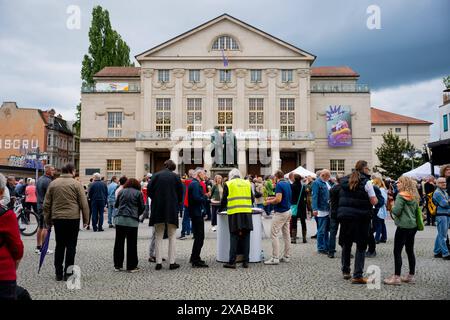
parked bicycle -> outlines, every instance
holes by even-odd
[[[31,210],[24,208],[23,203],[25,197],[19,197],[15,199],[14,206],[14,211],[16,215],[18,222],[20,231],[22,235],[27,236],[32,236],[37,232],[38,228],[38,221],[39,221],[37,213]]]

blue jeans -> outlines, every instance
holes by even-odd
[[[328,252],[329,231],[330,227],[330,220],[329,216],[325,216],[327,217],[316,217],[318,225],[317,238],[317,248],[319,252]]]
[[[450,217],[446,216],[436,216],[436,222],[437,230],[438,234],[437,234],[435,242],[434,253],[435,255],[440,254],[444,257],[448,256],[449,255],[449,251],[446,244],[446,240],[450,223]]]
[[[191,231],[191,220],[189,214],[188,207],[184,207],[183,217],[182,221],[182,225],[181,236],[190,235]]]
[[[103,201],[95,200],[96,201],[91,201],[92,221],[93,230],[95,231],[103,228],[104,212],[105,204]]]
[[[330,228],[329,226],[330,232],[328,244],[328,249],[329,253],[335,253],[336,251],[336,236],[338,231],[339,225],[339,224],[338,220],[334,218],[330,218]]]
[[[378,217],[376,217],[374,218],[375,226],[375,233],[376,231],[375,237],[375,241],[378,242],[380,241],[385,242],[387,239],[387,231],[385,223],[385,220]]]
[[[108,224],[111,225],[113,224],[113,218],[115,214],[114,213],[114,209],[115,201],[108,201]]]

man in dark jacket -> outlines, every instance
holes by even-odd
[[[162,266],[161,246],[164,234],[165,227],[167,224],[167,229],[169,241],[169,253],[170,269],[176,269],[180,267],[175,262],[175,252],[176,230],[178,227],[178,216],[183,198],[183,186],[180,177],[173,172],[176,168],[176,164],[171,160],[167,160],[164,164],[165,168],[153,175],[147,189],[147,193],[151,200],[151,205],[150,226],[154,226],[154,232],[156,232],[155,254],[156,256],[156,270],[160,270]]]
[[[329,192],[330,200],[330,232],[328,246],[328,258],[334,258],[336,250],[336,237],[338,230],[339,226],[339,222],[337,218],[338,207],[339,201],[339,194],[341,189],[340,182],[342,177],[339,174],[336,178],[336,182]]]
[[[206,213],[205,207],[207,203],[207,198],[201,185],[200,182],[204,180],[206,175],[204,168],[197,168],[194,172],[192,182],[189,184],[188,191],[189,213],[192,221],[192,228],[194,236],[194,241],[190,261],[193,267],[204,268],[209,266],[200,258],[201,251],[204,241],[204,216]]]
[[[101,180],[100,173],[94,173],[94,180],[93,184],[89,187],[89,198],[91,202],[92,222],[93,230],[94,232],[99,231],[99,232],[104,231],[103,228],[104,210],[107,203],[108,192],[106,184]]]
[[[45,174],[39,178],[36,184],[37,203],[38,215],[39,220],[38,223],[37,240],[37,244],[35,252],[40,253],[41,248],[45,238],[47,234],[47,228],[44,222],[43,206],[45,195],[50,184],[52,182],[55,171],[54,167],[51,165],[45,165],[44,170]],[[53,251],[48,250],[49,255]]]

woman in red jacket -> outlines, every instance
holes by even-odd
[[[16,300],[16,270],[23,255],[23,244],[19,232],[19,228],[16,217],[13,211],[0,206],[0,300]],[[0,198],[1,198],[6,187],[6,178],[0,173]]]

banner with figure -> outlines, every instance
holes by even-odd
[[[327,131],[328,143],[329,147],[343,147],[352,145],[351,117],[351,108],[348,106],[337,105],[335,106],[329,106],[329,108],[326,112],[327,127]]]

